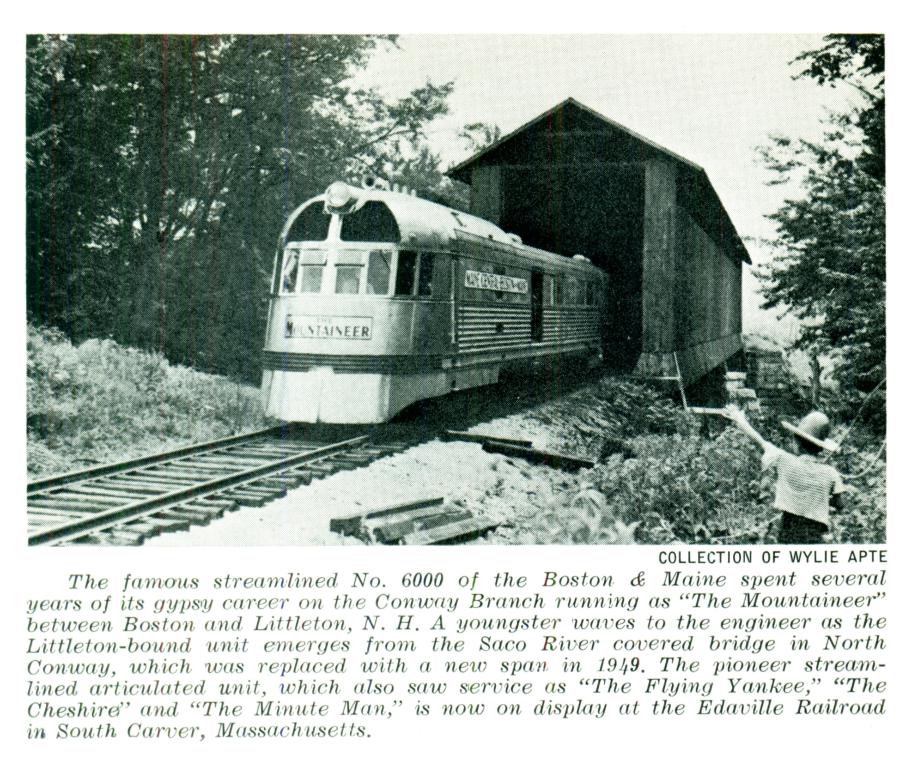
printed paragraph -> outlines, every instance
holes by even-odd
[[[237,738],[370,738],[418,722],[468,722],[484,716],[521,720],[531,717],[588,722],[645,716],[707,716],[730,722],[740,717],[880,716],[887,712],[887,557],[884,548],[657,549],[607,568],[556,567],[520,572],[511,567],[403,567],[400,558],[383,568],[267,569],[262,573],[149,574],[129,569],[104,575],[73,569],[28,601],[25,618],[24,733],[37,741],[164,740],[198,742]]]

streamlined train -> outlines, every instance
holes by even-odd
[[[384,423],[415,401],[496,382],[501,371],[521,364],[599,360],[607,275],[583,256],[568,258],[523,245],[519,238],[482,219],[409,194],[374,186],[356,187],[337,181],[322,195],[306,201],[291,214],[282,231],[274,269],[264,351],[262,393],[267,415],[291,422]]]

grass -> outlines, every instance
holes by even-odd
[[[505,536],[508,543],[627,543],[634,539],[628,527],[635,523],[634,540],[642,543],[756,543],[774,541],[776,512],[772,506],[773,475],[760,472],[760,451],[738,432],[714,419],[707,421],[685,413],[667,397],[640,383],[619,378],[608,378],[528,411],[527,418],[550,432],[552,445],[561,451],[599,455],[602,462],[576,479],[555,500]],[[120,346],[110,340],[90,340],[76,347],[56,330],[28,327],[28,468],[32,477],[131,457],[265,426],[256,388],[169,364],[162,356]],[[874,543],[885,541],[886,521],[885,462],[875,459],[881,440],[857,425],[841,452],[832,461],[854,488],[845,510],[834,517],[833,542]],[[760,431],[780,445],[787,446],[777,412],[768,409],[753,421]]]
[[[530,543],[630,543],[631,537],[627,527],[637,523],[633,538],[639,543],[760,543],[776,541],[778,511],[773,508],[774,473],[760,471],[761,451],[733,427],[716,418],[707,419],[689,414],[660,394],[632,380],[609,378],[599,384],[546,405],[534,416],[559,431],[557,445],[564,451],[601,452],[601,463],[582,474],[579,484],[559,496],[523,532],[523,540]],[[880,442],[857,431],[832,461],[854,489],[847,497],[845,510],[834,515],[830,541],[849,543],[884,543],[886,518],[885,463],[874,459]],[[777,412],[769,409],[751,416],[757,428],[778,445],[788,446]]]
[[[111,340],[91,339],[75,347],[60,331],[29,325],[27,343],[27,412],[28,470],[32,477],[123,459],[257,428],[264,424],[257,388],[171,364],[161,355],[120,346]]]

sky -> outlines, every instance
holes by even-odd
[[[816,138],[827,109],[840,110],[850,103],[846,88],[823,87],[808,79],[792,79],[798,68],[789,64],[801,52],[822,47],[821,35],[789,34],[735,35],[483,35],[408,35],[399,37],[397,48],[388,46],[373,58],[357,80],[398,98],[427,81],[455,83],[448,116],[435,123],[427,136],[449,167],[467,157],[467,147],[455,137],[459,128],[474,121],[498,124],[504,135],[569,97],[704,167],[756,263],[767,261],[769,253],[756,240],[774,235],[766,215],[778,209],[788,190],[767,186],[768,173],[758,161],[755,149],[772,134]],[[745,327],[791,338],[792,323],[780,324],[757,308],[756,283],[749,271],[745,277]]]

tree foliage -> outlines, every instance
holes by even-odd
[[[385,101],[376,91],[352,86],[351,76],[377,49],[394,44],[393,38],[377,36],[35,36],[27,38],[27,306],[32,319],[61,328],[76,341],[94,335],[165,353],[171,360],[252,377],[259,361],[268,282],[277,237],[285,217],[296,205],[337,178],[354,179],[384,169],[395,152],[412,153],[428,123],[446,112],[451,85],[427,83],[394,102]]]
[[[761,273],[763,294],[769,306],[783,306],[803,321],[798,347],[829,355],[835,360],[835,376],[850,405],[855,407],[861,396],[873,390],[884,377],[886,344],[885,319],[886,252],[885,247],[884,39],[880,36],[830,35],[821,49],[801,54],[794,62],[804,66],[798,75],[815,79],[819,84],[849,86],[860,96],[860,103],[847,112],[827,116],[823,139],[815,141],[778,136],[760,150],[765,164],[775,175],[773,182],[797,186],[800,191],[769,216],[778,229],[773,262]]]

